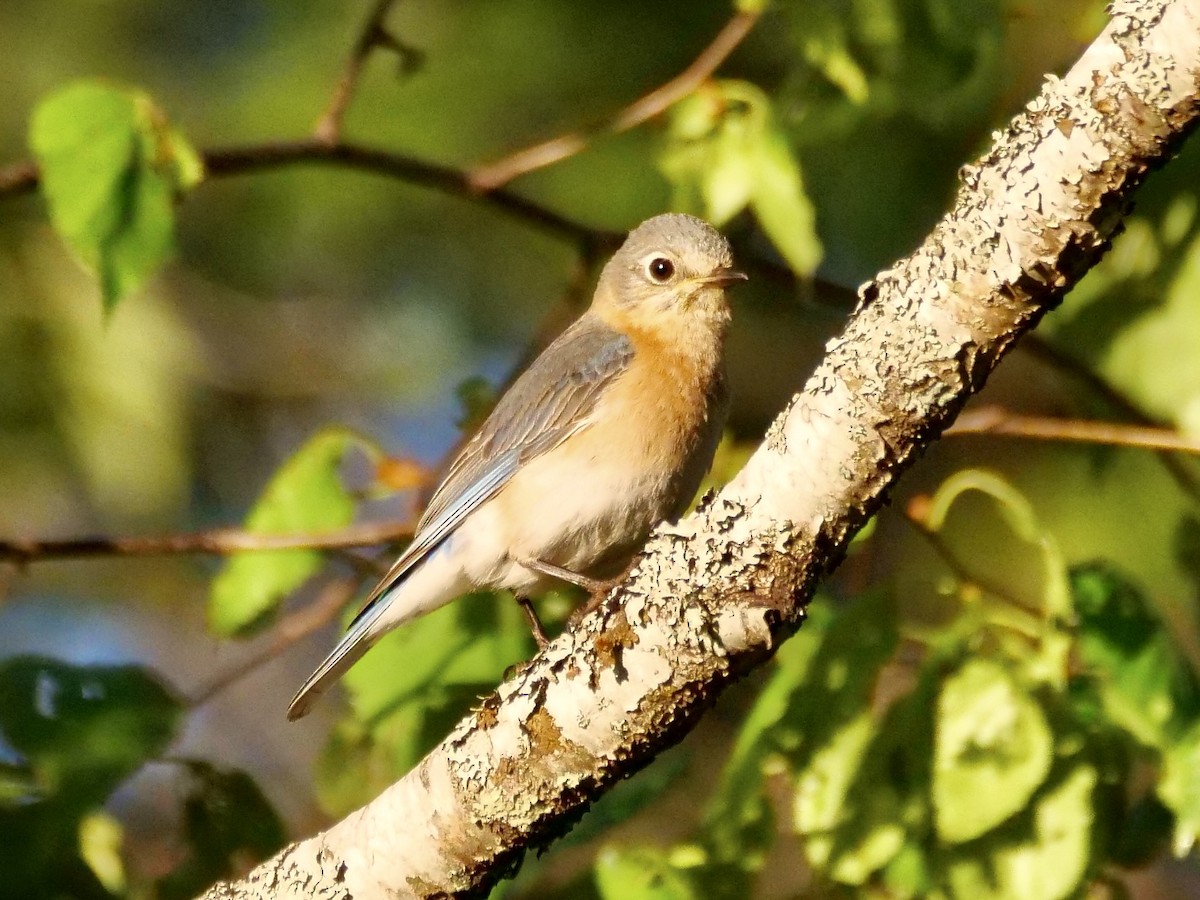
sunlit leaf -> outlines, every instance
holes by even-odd
[[[1073,897],[1087,874],[1092,852],[1092,830],[1095,816],[1093,797],[1097,782],[1097,771],[1089,765],[1077,765],[1037,797],[1031,815],[1003,832],[950,857],[946,865],[946,874],[951,896],[965,900],[1012,900],[1025,897],[1052,900]]]
[[[998,473],[982,469],[965,469],[953,474],[942,483],[933,497],[923,506],[922,515],[925,526],[935,531],[942,530],[953,505],[967,492],[979,492],[995,501],[996,508],[1017,537],[1037,548],[1041,554],[1044,572],[1042,605],[1046,621],[1032,620],[1025,623],[1035,628],[1040,652],[1025,658],[1023,669],[1028,676],[1060,689],[1064,688],[1071,641],[1065,625],[1073,616],[1072,596],[1064,557],[1054,537],[1038,520],[1033,505],[1018,489]]]
[[[898,640],[893,602],[889,595],[881,592],[862,596],[835,617],[808,668],[804,684],[790,696],[786,712],[773,731],[786,766],[794,773],[793,817],[796,830],[806,836],[805,847],[810,863],[821,870],[831,864],[838,837],[835,832],[853,816],[845,801],[860,772],[869,747],[877,735],[880,724],[872,704],[876,680],[884,664],[891,658]],[[885,839],[895,843],[894,832]]]
[[[342,429],[327,429],[314,436],[278,469],[246,520],[246,530],[258,534],[316,534],[349,525],[355,512],[355,500],[343,484],[338,473],[346,451],[356,447],[372,457],[378,456],[374,446],[358,435]],[[213,581],[208,612],[210,625],[218,635],[245,635],[262,626],[276,610],[279,602],[317,572],[324,562],[320,551],[303,549],[244,551],[231,556]]]
[[[809,836],[806,846],[810,861],[819,861],[823,875],[843,884],[866,885],[883,869],[891,866],[911,836],[926,836],[930,817],[928,794],[932,752],[933,712],[938,684],[936,668],[929,668],[913,690],[895,699],[877,724],[867,745],[860,752],[853,775],[842,791],[839,810],[828,831]]]
[[[126,888],[126,876],[121,853],[123,830],[119,822],[107,813],[96,811],[84,817],[80,823],[79,832],[80,855],[106,889],[115,894],[123,893]]]
[[[834,842],[833,832],[846,820],[845,797],[858,774],[870,742],[875,734],[876,723],[869,710],[864,710],[836,731],[813,753],[804,769],[797,774],[793,814],[797,830],[806,835],[805,848],[810,864],[823,871],[830,865]]]
[[[764,231],[793,270],[799,275],[812,275],[821,261],[824,252],[816,231],[816,213],[804,187],[799,162],[784,133],[770,120],[758,142],[752,163],[755,177],[752,204],[756,216]]]
[[[136,287],[167,258],[173,245],[175,199],[202,179],[204,168],[197,154],[144,93],[92,81],[74,83],[44,99],[35,111],[30,128],[30,145],[41,167],[42,185],[57,232],[98,276],[106,309],[111,310],[122,296]]]
[[[938,700],[936,732],[934,747],[932,792],[937,833],[944,842],[957,843],[978,838],[1024,808],[1035,790],[1047,777],[1053,755],[1053,737],[1040,705],[1015,682],[1007,670],[991,660],[978,658],[969,660],[945,681]]]
[[[895,855],[884,871],[882,877],[890,896],[903,900],[929,896],[932,882],[929,859],[918,843],[908,843]]]
[[[594,871],[596,885],[602,900],[697,900],[703,895],[695,890],[684,873],[673,867],[666,854],[651,847],[631,848],[607,847],[597,856]]]
[[[751,207],[768,237],[797,273],[810,276],[822,258],[822,249],[815,227],[815,213],[804,188],[800,164],[777,120],[769,97],[760,88],[748,82],[725,80],[708,84],[673,108],[668,142],[660,158],[660,168],[675,188],[674,207],[692,211],[720,226],[747,207]]]
[[[766,768],[770,759],[779,753],[781,747],[793,743],[797,736],[784,723],[795,694],[807,681],[811,664],[833,620],[833,614],[828,602],[814,601],[808,608],[805,622],[798,633],[779,649],[769,681],[760,692],[753,707],[743,723],[704,816],[703,829],[705,843],[714,866],[731,868],[750,873],[759,871],[775,836],[775,824],[766,790]],[[729,872],[727,878],[738,880],[738,872]]]
[[[1174,847],[1176,854],[1182,856],[1190,852],[1200,839],[1200,720],[1192,728],[1168,749],[1165,754],[1163,775],[1158,785],[1158,795],[1176,816]]]

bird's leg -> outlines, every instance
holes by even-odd
[[[533,636],[540,650],[544,650],[549,643],[549,639],[534,607],[530,599],[522,595],[516,595],[516,601],[524,613]]]
[[[598,608],[611,590],[626,579],[634,567],[638,558],[635,556],[617,576],[606,580],[599,580],[589,579],[593,585],[593,589],[589,591],[589,597],[588,601],[576,608],[568,618],[567,623],[569,627],[573,626],[586,616]]]
[[[523,566],[537,572],[576,585],[589,593],[589,599],[572,613],[568,619],[568,625],[573,625],[600,606],[605,597],[613,587],[625,580],[636,562],[635,557],[620,574],[610,579],[598,580],[541,560],[531,559],[517,561]]]
[[[600,581],[544,561],[535,559],[521,559],[516,561],[523,567],[577,586],[592,594],[605,592],[612,586],[609,582]]]

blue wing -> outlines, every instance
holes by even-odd
[[[635,352],[629,339],[586,314],[556,339],[508,389],[481,428],[456,457],[421,518],[414,539],[371,595],[353,624],[372,618],[372,608],[416,565],[443,542],[473,511],[496,495],[525,463],[559,445],[565,438],[587,426],[592,411],[603,392],[628,366]]]

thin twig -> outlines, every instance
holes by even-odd
[[[375,522],[354,525],[341,530],[322,533],[273,535],[259,534],[233,528],[151,537],[85,537],[56,540],[30,540],[16,539],[0,540],[0,561],[22,565],[49,560],[101,556],[156,556],[180,554],[209,554],[222,555],[243,551],[294,549],[330,550],[385,544],[412,538],[413,523]]]
[[[400,57],[402,71],[409,71],[417,65],[422,57],[420,51],[401,42],[386,28],[385,19],[397,0],[376,0],[363,26],[331,96],[328,106],[314,128],[314,137],[326,144],[335,145],[341,140],[342,129],[346,113],[352,100],[367,59],[376,48],[387,47]]]
[[[957,581],[963,585],[972,585],[1036,619],[1041,620],[1045,619],[1045,613],[1012,594],[1004,587],[985,578],[972,571],[969,566],[958,557],[939,532],[931,528],[918,516],[905,509],[901,514],[901,519],[909,525],[918,535],[922,537],[935,553],[943,562]]]
[[[992,406],[967,411],[961,414],[953,426],[945,432],[947,436],[981,434],[1009,436],[1048,441],[1079,442],[1187,453],[1200,455],[1200,442],[1167,428],[1132,425],[1122,423],[1031,415],[1012,412],[1001,407]]]
[[[457,169],[382,150],[344,142],[331,145],[312,137],[293,140],[271,141],[255,145],[214,149],[200,153],[208,174],[215,176],[237,175],[307,163],[334,165],[375,173],[432,189],[445,194],[488,204],[507,214],[582,245],[605,239],[607,235],[503,189],[481,194],[471,183],[466,173]],[[37,188],[41,176],[35,164],[23,162],[0,169],[0,195],[31,192]]]
[[[629,130],[665,112],[668,108],[692,93],[711,76],[748,34],[761,16],[758,11],[740,11],[735,14],[683,72],[622,109],[601,125],[548,140],[515,152],[491,163],[479,165],[469,172],[469,180],[476,190],[483,192],[495,190],[520,176],[560,161],[583,150],[590,141],[603,134],[618,134]]]
[[[358,591],[364,580],[362,574],[356,573],[327,583],[311,603],[287,614],[278,622],[264,647],[219,675],[214,680],[191,696],[187,705],[194,707],[205,704],[232,685],[283,653],[298,642],[319,630],[332,621]]]
[[[1029,333],[1021,343],[1021,348],[1055,369],[1079,381],[1125,417],[1143,426],[1161,427],[1161,423],[1143,411],[1137,403],[1082,362],[1034,333]],[[1164,451],[1157,454],[1159,460],[1181,489],[1195,500],[1200,502],[1200,482],[1184,463],[1170,452]]]

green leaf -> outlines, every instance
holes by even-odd
[[[834,801],[838,809],[828,817],[829,830],[808,836],[805,848],[810,861],[832,880],[851,885],[864,886],[882,870],[891,867],[911,837],[927,835],[930,815],[928,795],[932,751],[933,711],[938,685],[936,667],[927,667],[914,690],[893,700],[867,743],[855,756],[853,772]]]
[[[1175,815],[1176,819],[1174,842],[1174,849],[1177,855],[1184,856],[1195,846],[1200,838],[1200,720],[1165,752],[1163,773],[1157,788],[1158,796]]]
[[[185,764],[191,783],[183,804],[183,834],[190,852],[188,858],[158,883],[157,895],[165,900],[195,896],[216,880],[230,877],[273,854],[286,843],[286,831],[278,815],[251,777],[243,771],[221,769],[201,760],[186,760]]]
[[[96,811],[84,817],[80,823],[79,832],[80,855],[106,889],[115,894],[122,894],[126,889],[126,875],[121,853],[123,838],[123,829],[117,820],[103,811]]]
[[[878,736],[880,727],[874,706],[875,685],[882,667],[890,660],[898,641],[894,605],[890,595],[881,592],[862,596],[835,617],[809,667],[803,685],[789,697],[788,709],[773,731],[785,765],[795,774],[794,828],[806,837],[805,850],[811,864],[824,871],[847,844],[838,833],[854,817],[845,800],[859,776],[869,749]],[[854,838],[855,847],[864,852],[857,862],[895,846],[896,833],[884,824],[884,844],[873,843],[878,835],[862,833]]]
[[[325,429],[310,439],[279,468],[246,519],[246,530],[258,534],[307,534],[334,530],[352,522],[356,502],[340,480],[339,469],[347,450],[357,447],[373,459],[379,457],[376,448],[360,436],[343,429]],[[208,612],[210,627],[221,636],[245,636],[264,626],[280,602],[321,568],[324,557],[319,551],[306,549],[244,551],[231,556],[213,581]]]
[[[1003,834],[951,856],[946,865],[946,875],[951,895],[962,900],[1007,900],[1036,897],[1040,900],[1058,900],[1074,896],[1087,875],[1092,853],[1092,831],[1095,821],[1093,798],[1098,779],[1096,770],[1088,764],[1079,764],[1068,770],[1037,797],[1031,815]]]
[[[1127,579],[1110,567],[1094,564],[1072,570],[1071,584],[1079,620],[1078,657],[1089,673],[1096,680],[1106,715],[1143,745],[1163,749],[1200,714],[1200,685],[1163,623],[1154,613],[1140,591]]]
[[[697,900],[701,895],[693,887],[685,874],[674,867],[662,851],[652,847],[630,848],[607,847],[598,855],[594,871],[596,885],[603,900]]]
[[[519,607],[506,593],[471,595],[430,613],[387,635],[341,679],[349,697],[354,717],[337,728],[318,765],[317,784],[322,806],[335,815],[361,804],[405,772],[428,751],[479,698],[490,691],[509,667],[530,656],[533,642]]]
[[[659,159],[660,169],[674,187],[674,207],[693,211],[720,226],[746,208],[752,207],[764,231],[797,274],[811,275],[821,260],[823,250],[816,232],[814,209],[805,192],[799,161],[776,119],[769,96],[749,82],[723,80],[707,84],[673,108],[667,143]]]
[[[41,168],[42,188],[48,202],[51,220],[62,238],[98,276],[106,312],[138,285],[167,258],[173,246],[174,200],[201,180],[204,171],[199,156],[144,93],[86,80],[68,86],[44,99],[33,114],[28,140]]]
[[[116,785],[166,748],[174,737],[182,710],[178,701],[148,671],[136,666],[76,666],[43,657],[21,656],[0,663],[0,737],[25,760],[41,791],[65,798],[80,809],[101,803]]]
[[[815,209],[804,188],[799,160],[793,151],[787,138],[772,117],[760,135],[753,160],[754,185],[751,203],[760,225],[792,269],[799,275],[812,276],[823,258],[823,247],[817,234]]]
[[[1049,772],[1053,756],[1053,736],[1040,705],[1018,685],[1008,671],[990,660],[978,658],[966,662],[945,680],[938,701],[934,748],[932,792],[937,833],[945,843],[963,843],[985,834],[1024,808]]]
[[[1063,554],[1052,534],[1040,524],[1032,504],[1019,490],[998,473],[982,469],[966,469],[955,473],[944,481],[930,501],[924,516],[926,526],[937,532],[944,527],[951,508],[967,492],[979,492],[995,501],[996,508],[1017,537],[1037,548],[1042,558],[1044,575],[1042,605],[1045,619],[1028,617],[1020,611],[1005,608],[995,609],[987,614],[992,624],[1009,624],[1004,616],[1017,612],[1021,627],[1030,628],[1038,640],[1038,652],[1025,655],[1022,668],[1025,675],[1060,690],[1065,688],[1071,644],[1067,626],[1074,614],[1068,574]]]

